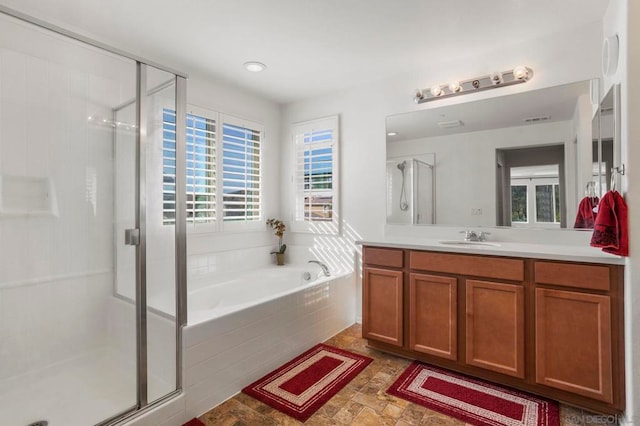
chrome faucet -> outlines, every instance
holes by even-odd
[[[464,230],[459,232],[465,234],[464,239],[466,241],[477,242],[481,242],[486,240],[486,236],[491,234],[490,233],[490,232],[479,231],[477,232],[473,230]]]
[[[314,263],[319,265],[322,269],[324,275],[328,277],[329,275],[330,277],[330,272],[328,266],[325,264],[317,260],[309,260],[308,263]]]

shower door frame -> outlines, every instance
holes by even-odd
[[[136,385],[137,401],[135,405],[102,421],[94,426],[103,426],[121,424],[149,411],[181,394],[183,389],[182,370],[183,359],[182,348],[182,330],[187,321],[186,290],[187,275],[186,242],[186,209],[176,208],[180,206],[186,206],[186,84],[187,74],[118,49],[10,8],[0,4],[0,13],[4,14],[36,26],[136,62],[136,139],[135,226],[140,236],[136,249],[136,360],[137,370]],[[148,144],[146,128],[146,99],[147,94],[146,77],[148,65],[174,75],[176,116],[176,176],[175,249],[175,307],[176,365],[175,390],[150,403],[147,399],[148,378],[147,369],[147,355],[146,250],[146,148]]]

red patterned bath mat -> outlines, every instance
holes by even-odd
[[[559,408],[556,402],[494,385],[420,363],[414,361],[386,392],[390,394],[477,426],[559,426]]]
[[[188,422],[183,425],[184,426],[206,426],[204,423],[197,418],[193,418]]]
[[[244,388],[243,392],[302,422],[306,420],[334,395],[338,392],[363,370],[373,360],[368,357],[356,354],[323,344],[319,344],[250,385]]]

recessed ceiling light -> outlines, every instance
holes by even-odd
[[[249,71],[254,72],[259,72],[264,71],[267,67],[266,65],[260,62],[254,61],[248,61],[250,62],[246,62],[242,65]]]
[[[390,136],[396,136],[399,134],[396,132],[388,132],[387,135]]]

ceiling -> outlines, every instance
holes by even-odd
[[[464,133],[544,123],[572,120],[576,109],[578,97],[582,95],[590,95],[590,84],[588,80],[559,86],[503,96],[494,97],[472,102],[460,103],[443,107],[421,110],[387,117],[386,125],[388,132],[394,132],[398,134],[386,137],[389,142],[396,142],[428,137],[445,136],[458,133]],[[443,128],[438,123],[446,123],[459,121],[463,124],[459,127]],[[545,117],[545,121],[528,123],[524,119]]]
[[[0,0],[0,4],[102,41],[126,51],[183,71],[208,76],[257,93],[276,102],[286,103],[435,66],[433,58],[449,60],[493,49],[504,42],[517,43],[601,20],[609,0],[407,0],[74,0]],[[256,74],[245,71],[241,64],[252,60],[267,64],[268,70]]]

